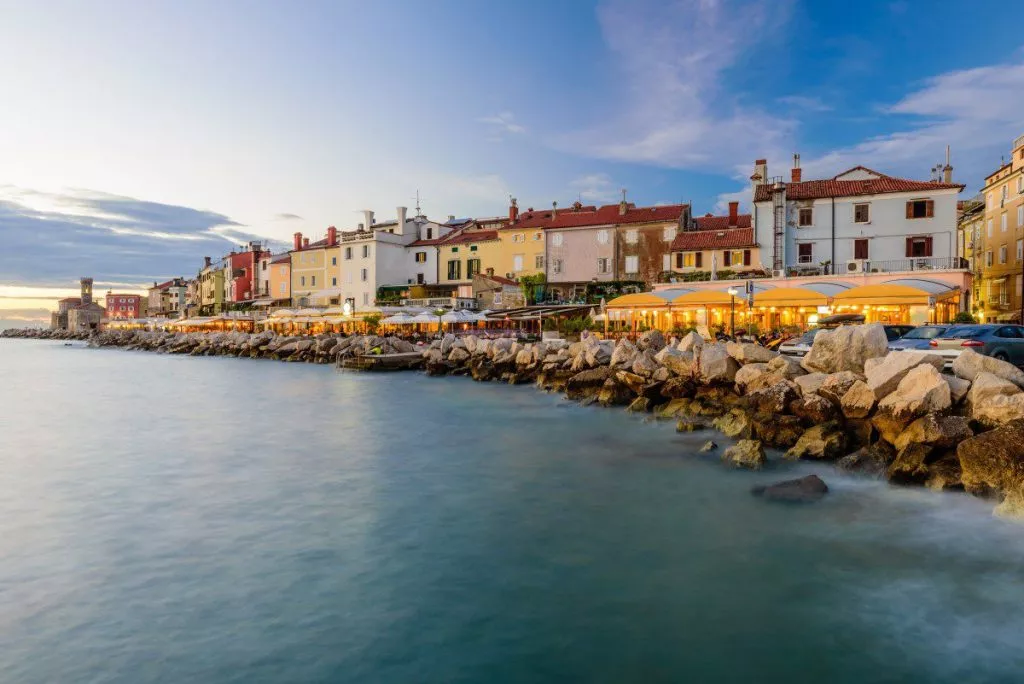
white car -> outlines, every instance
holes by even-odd
[[[796,357],[803,357],[810,351],[813,341],[815,335],[825,328],[815,328],[810,330],[798,337],[792,338],[784,342],[779,346],[778,351],[784,355]]]

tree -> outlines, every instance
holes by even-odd
[[[970,312],[962,311],[957,313],[953,320],[953,323],[960,324],[974,324],[977,322],[974,316]]]
[[[372,314],[364,317],[363,321],[369,333],[375,333],[379,326],[382,318],[379,314]]]

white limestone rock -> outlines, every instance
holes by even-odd
[[[829,376],[825,373],[816,372],[798,376],[792,379],[799,387],[803,396],[807,396],[816,394],[822,385]]]
[[[697,348],[702,347],[705,343],[702,337],[695,332],[692,331],[684,335],[677,346],[677,351],[688,352],[693,352]]]
[[[840,402],[841,408],[845,417],[850,418],[865,418],[869,416],[876,403],[876,396],[874,392],[867,383],[860,380],[856,380],[843,396]]]
[[[888,344],[884,329],[879,323],[853,326],[841,326],[832,330],[824,330],[816,335],[811,349],[801,362],[802,367],[810,372],[834,373],[844,371],[863,373],[867,359],[885,356]]]
[[[977,353],[970,349],[964,349],[954,361],[952,367],[953,372],[957,377],[972,381],[981,373],[988,373],[1013,383],[1019,388],[1024,389],[1024,372],[1010,363]]]
[[[927,413],[949,409],[952,403],[949,385],[942,379],[942,375],[931,364],[922,364],[911,369],[900,382],[895,390],[882,399],[878,405],[879,410],[884,411],[897,420],[904,420],[921,416]]]
[[[892,351],[878,362],[871,364],[870,372],[865,371],[867,385],[871,388],[875,395],[876,399],[880,400],[896,389],[900,382],[912,368],[927,362],[941,372],[944,366],[944,359],[940,356],[920,351],[906,350],[904,351]]]
[[[732,382],[740,365],[729,355],[725,345],[721,343],[706,344],[701,348],[699,359],[699,374],[702,381],[708,384],[726,382]]]

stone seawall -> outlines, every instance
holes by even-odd
[[[581,403],[623,407],[677,423],[679,431],[713,427],[739,442],[722,453],[722,460],[732,467],[759,469],[767,464],[764,447],[785,449],[785,458],[835,462],[838,469],[909,486],[922,485],[935,490],[962,490],[997,501],[996,514],[1024,517],[1024,370],[966,349],[955,361],[952,374],[943,373],[943,358],[917,351],[888,352],[884,331],[879,325],[845,326],[818,334],[808,355],[800,361],[749,343],[708,343],[692,333],[677,341],[654,331],[643,334],[636,343],[606,341],[587,334],[579,341],[551,340],[523,344],[511,338],[486,339],[448,335],[424,348],[394,337],[352,336],[285,337],[270,333],[172,333],[141,331],[109,331],[84,335],[49,331],[7,331],[2,337],[88,341],[90,346],[145,350],[159,353],[259,358],[327,364],[370,353],[405,353],[422,349],[422,366],[428,375],[467,375],[478,381],[499,381],[514,384],[532,383]]]

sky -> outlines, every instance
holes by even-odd
[[[789,0],[623,0],[493,3],[471,1],[279,2],[76,2],[0,0],[0,318],[39,318],[84,275],[94,276],[98,291],[137,289],[158,280],[196,274],[204,256],[218,257],[253,238],[283,247],[297,230],[316,239],[330,226],[353,229],[363,208],[390,219],[398,206],[420,206],[429,217],[504,215],[511,195],[522,207],[617,202],[622,191],[637,205],[687,201],[698,214],[722,210],[730,199],[748,205],[754,159],[768,158],[770,175],[788,175],[793,153],[800,153],[805,178],[828,177],[859,163],[893,175],[926,179],[951,145],[955,178],[974,194],[1024,128],[1024,34],[1006,17],[1006,2],[914,0],[842,3]]]

